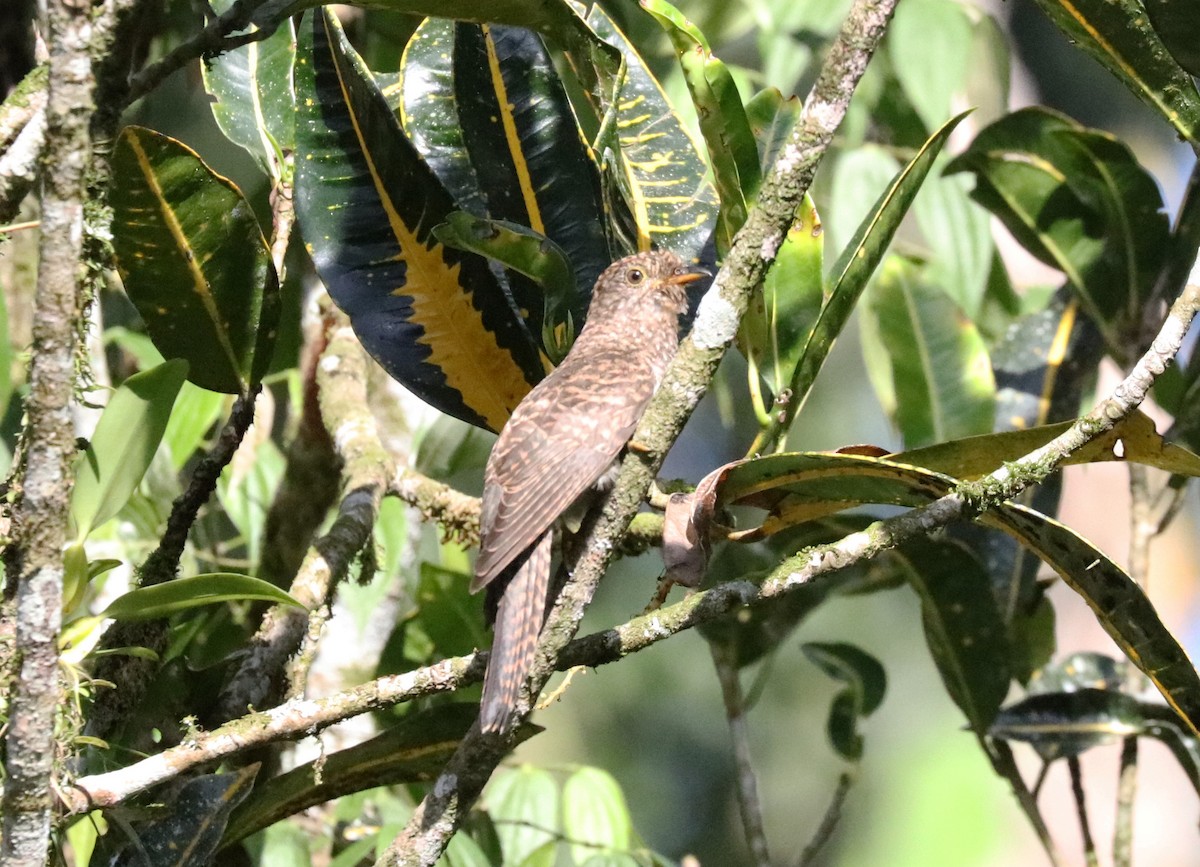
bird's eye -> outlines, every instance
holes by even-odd
[[[642,270],[635,268],[631,268],[627,272],[626,276],[629,283],[633,285],[636,285],[642,282],[644,278],[644,274]]]

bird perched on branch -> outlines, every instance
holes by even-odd
[[[493,449],[486,467],[481,515],[481,546],[471,590],[488,587],[486,609],[494,625],[494,640],[484,684],[480,719],[483,732],[499,732],[508,727],[520,689],[531,667],[537,641],[549,604],[553,532],[557,522],[600,483],[612,484],[610,469],[634,430],[678,346],[678,318],[688,308],[686,285],[708,274],[687,266],[674,253],[658,251],[636,254],[616,262],[602,273],[594,288],[586,324],[564,361],[526,396],[513,413]]]

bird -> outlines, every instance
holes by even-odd
[[[470,591],[486,588],[485,611],[495,631],[481,698],[480,727],[485,734],[503,732],[511,725],[521,686],[532,667],[538,636],[551,603],[550,578],[555,526],[587,506],[596,491],[614,483],[616,464],[679,345],[679,316],[688,308],[687,285],[708,275],[707,270],[687,265],[673,252],[661,250],[633,254],[610,265],[596,281],[584,327],[566,357],[516,407],[491,451],[485,470],[480,519],[480,547]]]

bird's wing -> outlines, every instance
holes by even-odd
[[[513,425],[514,434],[500,439],[489,462],[481,513],[481,546],[472,587],[473,591],[487,584],[546,531],[563,512],[604,474],[633,432],[655,385],[625,380],[567,394],[563,403],[550,413],[538,413],[544,423]],[[644,398],[631,400],[630,395],[645,394]]]

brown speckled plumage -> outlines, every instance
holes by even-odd
[[[502,731],[508,724],[521,686],[530,669],[548,601],[553,528],[557,520],[605,474],[629,439],[677,347],[678,317],[687,307],[686,285],[702,275],[668,252],[649,252],[625,258],[606,269],[597,282],[585,326],[565,360],[520,403],[500,435],[487,464],[481,514],[481,544],[472,591],[488,585],[488,610],[495,619],[493,648],[483,692],[481,724],[484,731]]]

